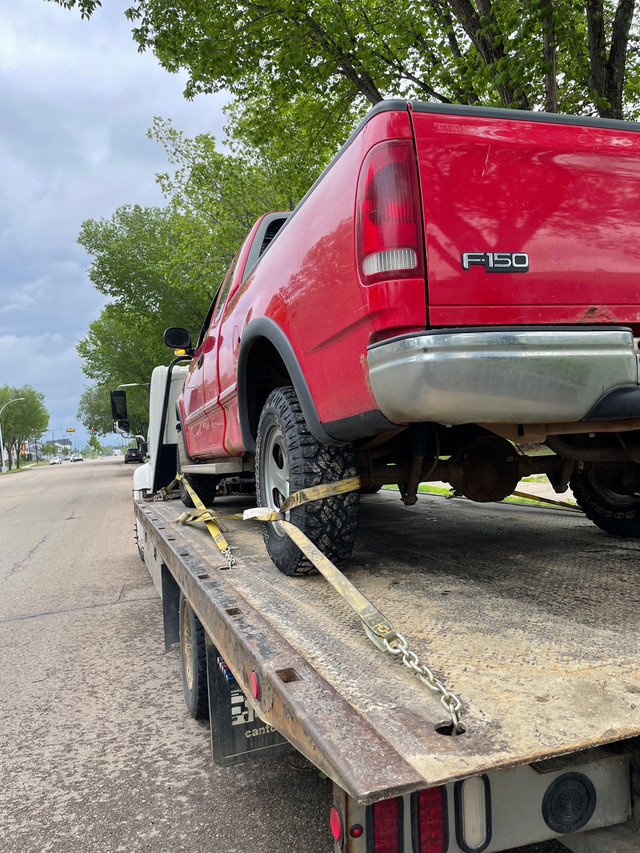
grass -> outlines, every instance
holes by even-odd
[[[418,488],[419,493],[449,496],[452,495],[452,489],[428,484],[420,484]],[[523,498],[516,496],[510,496],[501,501],[511,503],[529,505],[539,505],[543,503],[549,506],[554,506],[554,504],[549,503],[543,499],[537,500]],[[523,478],[523,482],[541,482],[546,479],[544,475]],[[386,485],[384,488],[398,491],[398,487],[394,485]],[[571,500],[563,501],[571,506],[577,506],[576,502]]]

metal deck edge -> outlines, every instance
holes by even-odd
[[[198,554],[180,533],[177,524],[165,517],[167,508],[158,503],[135,501],[134,512],[145,529],[154,531],[154,543],[165,565],[185,594],[206,630],[224,658],[257,715],[280,732],[297,749],[317,767],[356,799],[365,804],[417,790],[425,786],[425,781],[369,723],[278,633],[277,629],[259,614],[224,577],[225,570],[215,568]],[[261,681],[261,701],[251,699],[250,682],[252,669],[259,674]]]

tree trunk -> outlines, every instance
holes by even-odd
[[[611,45],[607,56],[606,43],[604,0],[586,0],[586,13],[590,68],[590,85],[595,95],[593,99],[599,115],[605,118],[623,118],[623,101],[626,67],[626,54],[635,5],[635,0],[619,0],[613,21],[611,36]]]
[[[548,13],[543,22],[543,48],[544,70],[545,96],[545,111],[553,113],[558,111],[557,68],[557,49],[553,6],[550,4]]]

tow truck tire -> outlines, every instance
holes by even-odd
[[[209,713],[205,633],[203,626],[181,591],[179,607],[179,630],[183,687],[185,701],[190,714],[196,719],[208,719]]]
[[[190,474],[185,476],[188,482],[205,506],[211,506],[215,498],[220,478],[213,475],[195,474]],[[179,480],[179,489],[181,501],[186,507],[193,508],[194,504],[183,482]],[[177,473],[181,473],[181,466],[179,452],[177,450],[176,459],[176,467]]]
[[[570,486],[578,504],[588,518],[603,530],[615,535],[631,538],[640,538],[640,494],[619,494],[606,484],[601,471],[593,470],[574,473],[570,481]]]
[[[277,509],[288,495],[303,489],[356,476],[358,472],[356,456],[351,446],[338,447],[321,444],[310,434],[294,389],[290,387],[282,387],[271,392],[263,408],[258,425],[256,452],[256,483],[257,505]],[[311,502],[290,510],[287,519],[300,528],[323,553],[337,565],[344,564],[350,557],[356,540],[359,505],[359,491]],[[262,524],[264,538],[269,556],[280,571],[287,575],[303,574],[314,570],[311,564],[276,521]]]

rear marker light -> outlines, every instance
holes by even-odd
[[[344,831],[343,828],[343,821],[341,812],[339,807],[335,802],[330,811],[330,825],[332,834],[337,843],[342,843]]]
[[[404,844],[402,831],[403,825],[403,798],[397,798],[377,802],[367,809],[367,850],[373,853],[402,853]]]
[[[447,797],[445,787],[420,790],[411,796],[411,819],[414,853],[445,853],[448,847]]]
[[[252,671],[250,678],[250,687],[252,696],[255,700],[259,700],[261,695],[260,683],[258,675],[255,671]]]
[[[350,828],[349,833],[351,837],[356,838],[361,838],[364,833],[364,828],[359,824],[355,824]]]
[[[490,788],[487,776],[480,777],[472,777],[456,784],[455,789],[456,817],[456,834],[458,846],[466,853],[481,853],[488,845],[491,839],[490,806]]]

